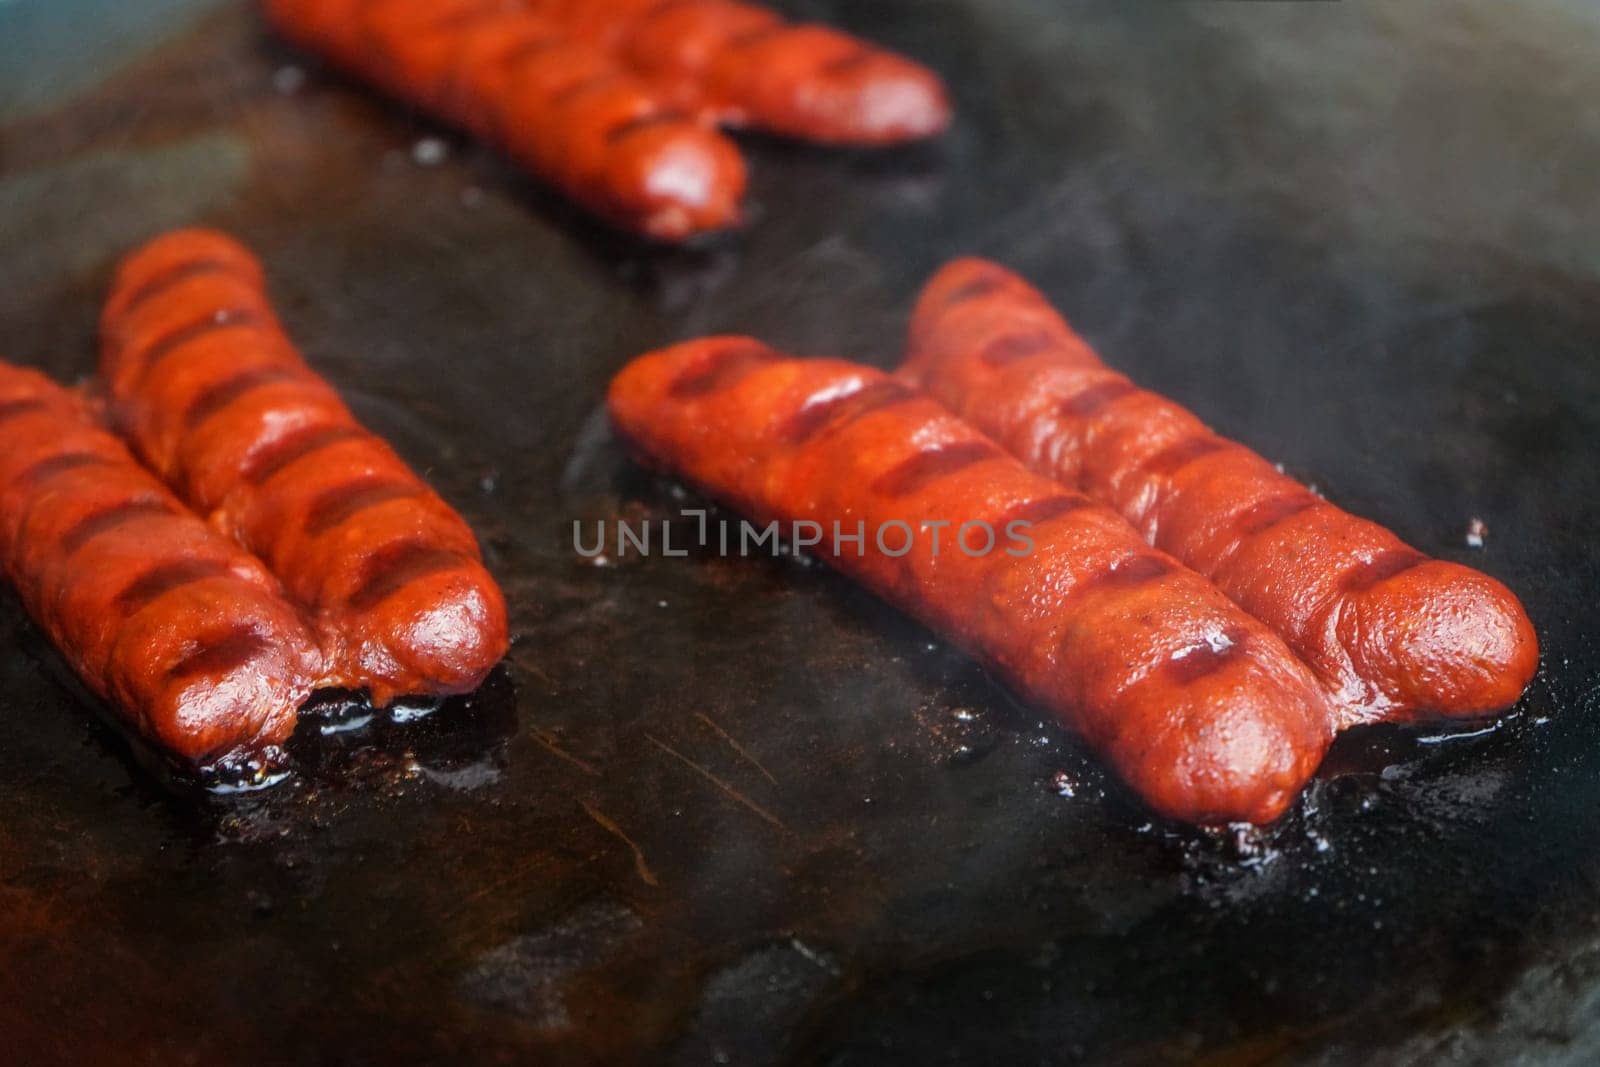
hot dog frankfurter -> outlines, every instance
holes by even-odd
[[[789,359],[748,338],[727,337],[691,342],[639,357],[614,379],[607,399],[612,420],[646,461],[685,479],[758,521],[864,524],[865,537],[855,548],[826,542],[820,550],[828,563],[941,633],[948,634],[1083,736],[1152,807],[1169,817],[1201,823],[1274,820],[1315,770],[1333,734],[1330,710],[1316,681],[1281,641],[1197,575],[1148,545],[1115,513],[1030,471],[928,397],[869,367],[839,361]],[[957,544],[958,528],[977,521],[999,530],[1024,522],[1033,551],[972,553]],[[901,524],[916,534],[902,555],[903,529],[881,544],[875,533]],[[931,541],[925,524],[950,523],[942,551]],[[981,547],[983,538],[968,534],[967,547]]]
[[[677,106],[695,109],[722,123],[832,144],[886,145],[929,137],[944,131],[950,120],[950,105],[940,78],[921,65],[823,25],[790,23],[766,8],[728,0],[525,0],[531,7],[582,37],[610,49],[654,85],[662,87]]]
[[[91,691],[106,701],[129,728],[151,742],[181,769],[195,770],[256,754],[285,741],[323,669],[316,641],[275,580],[255,559],[205,525],[135,460],[118,438],[96,424],[81,399],[36,372],[0,362],[0,563],[30,613]]]
[[[263,0],[268,17],[287,38],[414,105],[495,144],[589,210],[614,225],[669,243],[736,224],[746,180],[743,157],[726,137],[673,106],[604,51],[567,35],[556,24],[506,0]]]
[[[265,561],[293,599],[307,609],[328,653],[331,684],[366,689],[380,706],[404,694],[440,695],[473,691],[507,650],[507,617],[502,593],[482,564],[475,536],[460,516],[410,470],[382,440],[359,425],[333,389],[306,365],[273,316],[256,258],[230,238],[209,231],[182,231],[158,238],[120,265],[103,318],[101,371],[114,419],[141,455],[190,505]]]
[[[1273,629],[1325,680],[1345,723],[1430,717],[1476,717],[1506,708],[1517,700],[1538,666],[1537,636],[1520,602],[1505,586],[1480,572],[1418,553],[1387,530],[1329,504],[1247,448],[1213,433],[1187,410],[1110,370],[1035,289],[996,264],[970,258],[950,264],[930,282],[914,311],[905,376],[1002,443],[1032,468],[1116,508],[1150,541],[1216,582],[1239,605]]]

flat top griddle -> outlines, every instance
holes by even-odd
[[[494,155],[324,71],[271,39],[246,4],[23,1],[1,7],[0,87],[0,343],[6,356],[75,380],[92,370],[97,312],[115,257],[164,227],[197,222],[233,229],[264,256],[282,314],[314,364],[473,521],[514,608],[515,649],[483,693],[411,722],[322,714],[296,735],[297,780],[265,794],[195,799],[165,789],[98,718],[11,597],[0,598],[0,1033],[14,1062],[966,1062],[1340,1062],[1361,1052],[1401,1060],[1593,1062],[1600,1041],[1600,661],[1593,634],[1600,518],[1600,64],[1600,20],[1586,3],[1069,5],[1042,0],[900,0],[789,4],[932,62],[954,86],[961,119],[943,144],[887,153],[833,152],[747,137],[755,176],[749,232],[690,250],[651,250],[604,232]],[[599,408],[608,377],[638,351],[710,331],[749,332],[792,350],[895,364],[915,290],[947,256],[991,253],[1034,278],[1112,361],[1429,553],[1482,566],[1522,594],[1543,635],[1544,668],[1514,716],[1481,731],[1378,730],[1345,738],[1296,812],[1268,833],[1204,833],[1155,822],[1074,742],[933,636],[816,565],[775,560],[579,558],[573,520],[671,519],[696,500],[631,466]],[[425,167],[412,148],[442,137],[448,158]],[[1473,516],[1491,531],[1482,552],[1463,544]]]

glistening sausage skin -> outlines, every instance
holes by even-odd
[[[984,521],[998,531],[1026,521],[1032,553],[935,551],[928,538],[917,538],[905,556],[888,555],[868,536],[862,550],[823,555],[834,567],[966,648],[1078,733],[1155,809],[1171,818],[1202,823],[1273,820],[1284,811],[1316,768],[1332,736],[1331,711],[1314,679],[1282,642],[1197,575],[1148,545],[1115,513],[1030,471],[935,402],[873,369],[840,361],[791,359],[747,338],[716,338],[683,344],[636,359],[612,381],[608,406],[615,424],[644,457],[759,521],[884,525]]]
[[[385,442],[358,424],[333,389],[307,366],[275,319],[256,258],[229,237],[208,231],[182,231],[159,238],[130,256],[119,268],[103,318],[101,370],[115,420],[143,457],[190,505],[261,558],[311,617],[329,657],[329,684],[366,689],[380,706],[406,694],[441,695],[473,691],[508,649],[507,618],[502,593],[482,564],[475,536],[460,516],[410,470]]]
[[[702,112],[714,121],[824,143],[872,146],[902,143],[937,135],[949,125],[951,108],[942,81],[924,66],[824,25],[791,23],[764,7],[728,0],[524,0],[532,8],[576,35],[607,48],[679,106]]]
[[[108,432],[96,424],[78,397],[33,371],[0,362],[0,563],[28,611],[90,690],[180,769],[195,770],[258,754],[285,741],[294,728],[298,706],[309,696],[323,668],[315,640],[274,579],[261,564],[189,511]]]
[[[1154,544],[1208,577],[1245,610],[1271,627],[1325,680],[1344,723],[1485,715],[1514,704],[1537,668],[1537,635],[1519,600],[1503,584],[1469,567],[1426,557],[1383,528],[1329,504],[1247,448],[1213,433],[1187,410],[1110,370],[1035,289],[997,264],[969,258],[948,265],[929,283],[914,314],[905,377],[987,432],[1036,470],[1115,507]]]
[[[503,0],[263,0],[268,17],[287,38],[402,99],[495,144],[583,206],[614,225],[663,241],[678,241],[736,224],[746,180],[743,158],[729,139],[667,101],[603,50],[568,35],[553,22]]]

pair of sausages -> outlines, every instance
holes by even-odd
[[[194,515],[95,420],[83,400],[34,371],[0,363],[0,564],[27,609],[80,677],[126,724],[186,770],[210,767],[261,752],[288,739],[299,707],[319,681],[323,664],[315,638],[261,563]]]
[[[766,8],[730,0],[526,0],[527,4],[581,38],[607,49],[663,93],[676,106],[692,110],[713,122],[829,144],[866,146],[896,144],[935,136],[948,126],[951,108],[939,77],[919,64],[821,24],[792,24]]]
[[[1274,633],[1235,606],[1212,584],[1146,543],[1118,514],[1026,467],[931,398],[873,369],[840,361],[789,359],[747,337],[695,341],[639,357],[614,378],[609,394],[609,414],[642,457],[760,521],[839,523],[852,534],[865,523],[865,543],[823,557],[833,566],[965,648],[1084,737],[1153,808],[1171,818],[1200,823],[1269,822],[1281,814],[1313,773],[1334,733],[1333,713],[1317,681]],[[994,530],[1025,529],[1032,552],[966,552],[925,533],[934,523],[956,528],[977,520]],[[903,531],[887,552],[873,533],[891,526],[922,530],[902,555]]]
[[[496,145],[590,211],[614,225],[661,241],[677,241],[736,223],[746,180],[743,158],[732,141],[666,102],[603,50],[570,36],[552,21],[528,11],[514,0],[263,0],[268,17],[287,38],[420,109],[466,129]]]
[[[1036,289],[991,261],[965,259],[949,264],[926,286],[912,319],[908,359],[901,373],[1017,455],[1029,468],[1114,507],[1152,543],[1208,578],[1246,611],[1269,626],[1315,671],[1331,695],[1342,726],[1377,721],[1480,717],[1514,704],[1538,667],[1537,637],[1523,607],[1507,587],[1472,568],[1427,557],[1382,527],[1336,508],[1245,447],[1216,435],[1189,411],[1109,370]]]
[[[273,315],[259,263],[249,251],[222,233],[182,230],[159,238],[128,257],[118,270],[103,314],[101,376],[114,420],[144,461],[215,527],[263,560],[309,617],[326,657],[323,685],[366,690],[379,706],[407,694],[446,695],[476,689],[508,647],[506,608],[501,592],[481,562],[477,540],[463,519],[413,472],[387,444],[359,424],[331,387],[307,366]]]
[[[577,0],[263,0],[267,15],[284,36],[413,105],[472,132],[500,148],[611,225],[670,243],[736,224],[747,179],[743,156],[715,124],[746,125],[831,143],[885,144],[931,135],[948,124],[949,107],[937,78],[922,67],[822,27],[790,25],[768,11],[722,0]]]
[[[112,419],[139,454],[102,426],[85,400],[32,371],[0,364],[0,564],[29,611],[93,692],[182,770],[203,770],[266,754],[291,734],[300,705],[317,688],[365,689],[379,706],[401,695],[439,696],[475,690],[508,648],[506,608],[469,528],[385,443],[359,425],[332,389],[306,366],[273,317],[259,264],[247,250],[222,234],[187,230],[158,239],[123,262],[104,312],[101,373]]]
[[[1506,587],[1471,568],[1427,558],[1375,524],[1342,512],[1243,447],[1210,433],[1192,414],[1107,369],[1037,292],[995,264],[966,259],[946,268],[928,287],[913,318],[910,357],[898,377],[840,361],[789,359],[746,337],[711,338],[641,356],[614,378],[609,395],[610,416],[643,458],[758,520],[869,530],[848,552],[824,539],[819,551],[831,565],[959,644],[1081,735],[1155,811],[1196,824],[1274,821],[1301,790],[1339,729],[1365,722],[1480,716],[1512,705],[1537,669],[1537,638],[1519,602]],[[894,537],[894,551],[869,531],[971,524],[1009,530],[1023,523],[1032,551],[938,552],[938,539]]]

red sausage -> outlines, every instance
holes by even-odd
[[[1504,585],[1473,569],[1427,557],[1376,524],[1357,518],[1324,501],[1253,452],[1213,433],[1187,410],[1109,370],[1037,291],[997,264],[970,259],[949,264],[927,287],[914,314],[905,376],[998,440],[1034,469],[1115,507],[1153,543],[1211,579],[1239,605],[1272,628],[1326,681],[1346,723],[1436,716],[1476,717],[1508,707],[1519,697],[1538,665],[1537,638],[1522,605]]]
[[[1332,736],[1331,712],[1316,681],[1275,636],[1228,601],[1214,586],[1149,546],[1117,514],[1030,471],[934,401],[868,367],[838,361],[789,359],[745,337],[694,341],[638,358],[612,381],[608,408],[618,428],[646,458],[761,522],[816,521],[827,531],[821,553],[834,567],[966,648],[1083,736],[1152,807],[1168,817],[1196,822],[1271,821],[1284,811],[1317,766]],[[984,551],[981,530],[968,535],[969,552],[956,545],[961,525],[982,520],[1002,537],[1011,522],[1023,522],[1034,549]],[[863,545],[830,542],[835,521],[850,535],[864,522]],[[924,522],[949,522],[942,547],[935,549]],[[904,556],[893,555],[907,538],[893,523],[923,530]]]
[[[95,423],[79,399],[36,372],[0,362],[0,563],[32,616],[93,693],[105,700],[122,720],[184,770],[196,770],[260,754],[287,739],[322,670],[318,649],[303,621],[259,562],[207,527],[134,459],[118,439]]]
[[[503,0],[263,0],[268,15],[283,35],[401,98],[494,143],[594,213],[617,226],[663,241],[676,241],[736,224],[746,179],[743,159],[730,140],[661,100],[657,93],[600,49],[569,37],[550,21]]]
[[[951,117],[948,97],[938,76],[921,65],[823,25],[788,23],[771,10],[730,0],[527,0],[528,4],[578,35],[607,47],[681,106],[699,109],[718,122],[826,143],[862,145],[895,144],[934,136],[947,128]]]
[[[130,256],[119,269],[103,316],[101,369],[116,420],[141,455],[190,505],[265,561],[294,599],[311,613],[330,660],[330,684],[367,689],[380,706],[400,694],[438,695],[473,691],[507,650],[507,619],[502,594],[482,564],[474,535],[460,516],[412,472],[386,443],[359,425],[332,388],[306,365],[273,316],[256,258],[226,235],[184,230],[162,237]]]

